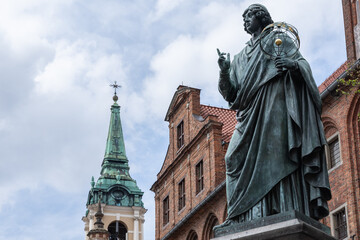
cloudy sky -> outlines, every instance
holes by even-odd
[[[127,153],[130,163],[130,173],[144,192],[143,200],[147,209],[145,228],[145,240],[154,240],[154,195],[149,189],[153,183],[165,157],[168,141],[168,128],[164,118],[172,96],[178,85],[182,84],[202,89],[201,103],[216,106],[228,106],[217,91],[218,72],[216,47],[233,55],[240,51],[249,37],[243,30],[242,13],[252,1],[243,0],[27,0],[2,1],[0,12],[0,112],[0,240],[39,240],[46,239],[61,240],[84,239],[82,216],[86,211],[85,205],[90,185],[91,176],[98,178],[105,148],[113,91],[108,85],[116,80],[122,87],[118,94]],[[310,63],[318,86],[346,60],[343,20],[340,0],[258,0],[266,5],[275,21],[286,21],[297,27],[301,38],[301,52]]]

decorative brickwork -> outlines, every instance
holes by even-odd
[[[158,175],[158,179],[150,189],[155,192],[156,210],[156,239],[192,239],[198,237],[198,239],[208,239],[212,234],[213,225],[224,221],[226,208],[225,187],[224,183],[225,175],[224,155],[236,123],[234,111],[200,104],[200,90],[184,86],[179,86],[170,104],[165,120],[169,122],[169,147],[162,167]],[[169,203],[169,222],[164,224],[163,209],[163,201],[168,197]],[[183,124],[184,145],[179,149],[178,144],[179,123]],[[181,202],[185,199],[185,203]]]
[[[344,23],[345,34],[346,48],[348,61],[354,61],[357,59],[356,55],[356,51],[355,36],[354,31],[357,24],[357,16],[356,5],[358,0],[342,0],[343,9]]]
[[[333,198],[329,203],[330,211],[334,211],[343,205],[348,207],[343,211],[347,211],[347,230],[350,236],[360,236],[360,224],[359,220],[360,216],[360,188],[359,184],[360,170],[360,154],[359,135],[360,137],[358,114],[360,110],[360,105],[359,94],[352,94],[348,95],[339,95],[328,94],[323,96],[323,109],[322,118],[326,137],[331,144],[336,137],[338,139],[340,152],[338,161],[335,166],[329,169],[329,177]],[[323,222],[334,229],[337,227],[334,221],[329,215]],[[327,157],[333,157],[330,153]],[[338,80],[334,79],[335,84]],[[333,231],[334,235],[337,232]]]

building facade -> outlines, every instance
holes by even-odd
[[[156,227],[155,240],[161,240],[169,239],[206,240],[211,239],[213,226],[223,222],[226,218],[225,167],[224,162],[224,156],[236,122],[235,117],[235,112],[225,109],[200,105],[200,90],[183,86],[179,86],[172,100],[168,111],[165,120],[169,122],[169,147],[163,165],[151,190],[155,193],[156,211]],[[359,117],[360,107],[360,93],[356,93],[360,85],[353,87],[339,84],[341,79],[360,80],[360,7],[359,0],[342,0],[344,19],[347,61],[319,86],[319,91],[323,103],[322,112],[322,120],[328,144],[326,151],[330,184],[333,197],[329,202],[330,215],[321,221],[331,228],[332,235],[339,239],[360,239],[360,121]]]
[[[200,104],[200,90],[180,85],[175,93],[166,116],[165,120],[169,122],[169,147],[163,165],[151,190],[155,192],[156,240],[174,239],[199,240],[208,240],[213,236],[212,227],[226,220],[225,164],[224,166],[224,158],[227,147],[236,123],[234,111]],[[346,62],[337,70],[318,88],[323,102],[323,108],[322,119],[328,144],[326,151],[330,184],[333,197],[329,203],[330,215],[321,221],[330,227],[333,235],[339,239],[360,239],[355,237],[360,235],[360,184],[360,120],[358,115],[360,111],[360,95],[350,91],[349,87],[341,87],[338,83],[339,79],[348,77],[349,69]],[[342,94],[336,90],[340,88],[350,94]],[[357,61],[351,68],[359,67]]]
[[[360,107],[360,94],[355,92],[359,89],[359,85],[354,87],[341,84],[342,79],[359,81],[360,75],[359,69],[360,47],[360,11],[359,0],[342,0],[344,20],[345,37],[347,56],[347,61],[319,86],[319,91],[322,99],[323,105],[322,119],[328,144],[327,154],[329,177],[333,198],[329,203],[330,215],[322,221],[331,227],[332,234],[339,239],[360,239],[360,149],[360,121],[359,117]]]
[[[332,234],[339,239],[345,239],[356,236],[358,237],[352,239],[360,239],[360,226],[359,222],[360,218],[360,187],[359,183],[360,177],[360,130],[360,120],[358,115],[360,111],[360,94],[357,94],[348,87],[338,85],[339,80],[350,77],[349,72],[354,70],[360,66],[357,62],[350,66],[350,71],[347,63],[344,64],[319,87],[323,104],[322,120],[328,144],[326,153],[330,184],[333,196],[331,201],[329,201],[330,215],[322,221],[331,228]],[[338,89],[345,91],[349,94],[339,93]]]
[[[96,230],[96,214],[102,213],[103,228],[109,232],[109,240],[140,240],[144,239],[144,234],[143,227],[145,210],[142,200],[143,193],[139,188],[135,180],[130,175],[128,161],[126,154],[120,115],[120,107],[116,102],[118,98],[115,93],[114,99],[114,103],[111,107],[111,114],[110,123],[106,145],[105,155],[101,167],[100,178],[95,182],[92,176],[91,185],[86,205],[87,209],[85,216],[82,219],[85,224],[85,239],[89,240],[91,233]]]
[[[163,165],[157,176],[157,180],[150,189],[155,193],[156,239],[210,239],[213,235],[212,228],[226,219],[225,172],[224,157],[228,144],[236,123],[234,111],[200,104],[200,90],[184,86],[179,86],[173,97],[166,115],[165,120],[169,122],[169,145]]]

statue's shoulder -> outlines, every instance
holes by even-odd
[[[245,50],[246,49],[242,49],[239,53],[235,54],[234,57],[233,61],[236,62],[242,61],[240,60],[244,58]]]

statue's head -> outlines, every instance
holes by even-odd
[[[266,7],[260,4],[252,4],[246,9],[242,16],[243,16],[244,20],[244,28],[247,33],[251,34],[252,32],[249,31],[245,21],[245,16],[249,13],[253,14],[255,16],[259,23],[259,27],[261,27],[261,30],[265,28],[268,25],[272,23],[273,23],[273,21]]]

